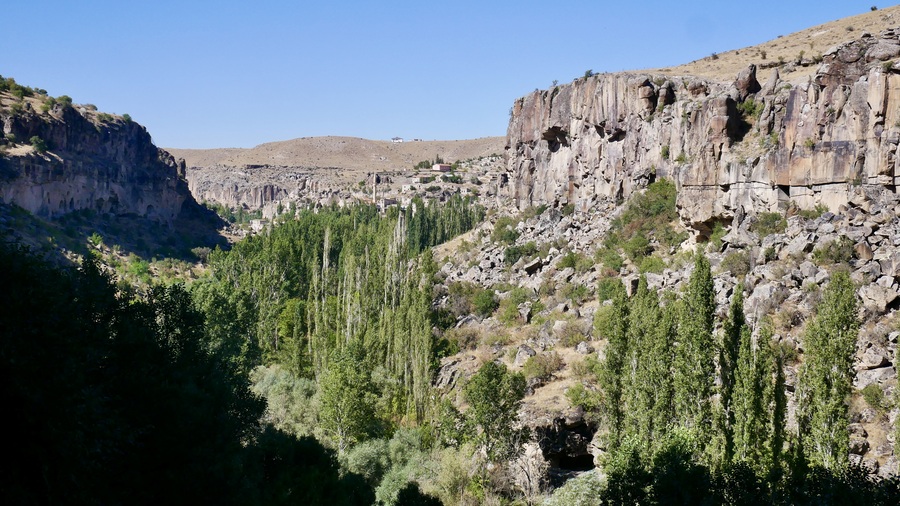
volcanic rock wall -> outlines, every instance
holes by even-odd
[[[0,200],[15,204],[38,216],[48,219],[81,209],[120,215],[134,215],[169,224],[188,208],[198,206],[190,194],[185,180],[183,162],[180,166],[170,154],[154,146],[145,128],[134,122],[94,113],[78,106],[56,106],[48,112],[38,113],[27,101],[24,111],[16,112],[0,108],[0,123],[4,135],[16,139],[18,143],[7,147],[8,154],[0,158]],[[39,137],[50,147],[47,153],[37,153],[22,143],[35,136]]]
[[[752,64],[731,83],[712,82],[703,78],[621,73],[596,75],[517,99],[513,107],[507,137],[509,192],[521,209],[540,204],[562,205],[571,203],[581,210],[591,208],[601,199],[620,200],[658,177],[674,177],[678,186],[678,204],[683,221],[706,234],[714,220],[730,220],[737,214],[774,210],[792,201],[806,209],[822,203],[834,212],[848,202],[852,185],[874,185],[886,191],[896,191],[898,143],[900,139],[900,62],[900,28],[873,36],[868,34],[827,51],[815,76],[801,84],[789,84],[775,75],[760,87]]]

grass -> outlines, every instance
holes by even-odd
[[[771,212],[764,212],[759,214],[756,221],[751,226],[751,230],[759,235],[761,240],[762,239],[771,234],[782,233],[786,230],[787,225],[787,221],[785,217],[779,213]]]

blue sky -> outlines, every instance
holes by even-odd
[[[94,103],[103,111],[128,114],[147,127],[158,145],[169,147],[250,147],[260,143],[307,136],[342,135],[379,139],[394,137],[450,140],[505,135],[509,108],[515,99],[537,88],[547,88],[554,79],[566,83],[589,69],[600,72],[675,65],[720,52],[751,45],[824,22],[868,11],[873,0],[793,0],[745,2],[601,1],[379,1],[179,1],[13,1],[2,7],[0,74],[46,90],[52,95],[70,94],[77,103]]]

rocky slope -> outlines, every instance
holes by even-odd
[[[691,273],[686,253],[699,248],[711,259],[720,318],[739,283],[744,286],[747,318],[755,324],[772,317],[777,340],[797,353],[788,368],[789,428],[795,425],[793,390],[803,355],[803,333],[835,269],[849,269],[860,299],[862,324],[855,357],[856,389],[850,402],[851,459],[884,476],[900,473],[893,433],[900,407],[864,399],[864,387],[892,400],[897,387],[900,292],[900,195],[896,194],[898,142],[900,135],[900,30],[887,30],[875,35],[863,34],[826,52],[813,77],[794,83],[779,78],[777,71],[766,84],[757,83],[753,65],[726,83],[700,77],[629,73],[596,75],[516,100],[509,126],[506,195],[510,204],[515,240],[498,243],[492,222],[436,250],[444,285],[439,302],[452,310],[456,284],[491,287],[502,308],[488,318],[462,317],[451,335],[467,349],[441,362],[436,385],[451,392],[485,360],[499,360],[520,371],[530,356],[556,354],[561,363],[548,379],[531,382],[521,419],[542,435],[539,456],[559,476],[584,470],[603,451],[590,442],[597,427],[571,406],[564,392],[582,379],[576,373],[583,356],[602,357],[606,339],[592,328],[593,314],[602,303],[597,282],[606,276],[620,277],[632,291],[642,270],[652,288],[679,292]],[[604,265],[600,252],[627,200],[661,177],[676,181],[679,219],[675,226],[694,233],[678,248],[656,248],[661,264],[649,270],[626,259],[618,270]],[[772,217],[782,220],[777,228],[767,231],[759,224]],[[512,263],[506,259],[511,248],[530,252]],[[517,295],[522,299],[506,313],[503,304]]]
[[[519,98],[514,104],[507,139],[509,191],[521,209],[540,204],[574,204],[580,209],[590,208],[602,199],[623,199],[659,176],[677,180],[682,218],[701,234],[708,234],[714,221],[731,220],[736,215],[784,208],[791,200],[804,209],[820,204],[835,212],[847,202],[851,185],[872,185],[894,193],[897,182],[896,162],[900,127],[900,30],[892,29],[873,35],[867,34],[826,51],[815,75],[799,84],[783,81],[776,71],[763,86],[756,79],[756,67],[752,63],[731,82],[717,82],[699,77],[643,74],[601,74]]]

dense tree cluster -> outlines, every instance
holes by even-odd
[[[738,284],[720,334],[716,338],[714,294],[709,262],[698,253],[688,285],[679,299],[665,293],[661,301],[642,278],[630,299],[621,285],[612,289],[612,304],[597,313],[596,329],[608,340],[604,359],[591,367],[597,390],[573,389],[569,395],[572,402],[598,414],[603,444],[609,452],[603,465],[608,477],[600,495],[613,503],[666,504],[773,503],[783,504],[840,503],[835,497],[865,497],[873,503],[895,500],[900,496],[897,480],[872,481],[863,470],[848,467],[848,402],[853,380],[852,360],[858,329],[856,294],[846,272],[835,272],[804,338],[805,358],[799,381],[799,432],[787,437],[783,347],[773,342],[771,329],[764,321],[754,333],[743,314],[743,288]]]
[[[5,504],[372,504],[374,491],[357,475],[341,473],[335,454],[311,438],[298,439],[259,423],[265,404],[248,389],[248,383],[225,354],[206,345],[211,337],[204,329],[204,316],[194,306],[188,293],[178,285],[154,288],[146,298],[136,298],[118,291],[93,263],[86,261],[80,270],[52,268],[25,251],[0,243],[0,280],[5,288],[0,295],[0,391],[7,429],[16,442],[6,446],[4,471],[0,475],[0,496]]]

